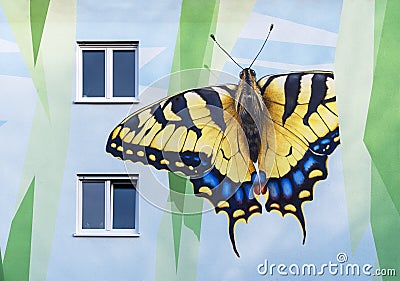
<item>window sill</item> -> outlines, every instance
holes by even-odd
[[[93,232],[75,233],[72,235],[75,237],[140,237],[141,234],[139,233],[135,233],[119,232],[106,231],[102,232]]]
[[[83,99],[75,100],[74,103],[77,104],[138,104],[140,101],[138,99],[132,98],[114,98],[110,99],[102,98],[81,98]]]

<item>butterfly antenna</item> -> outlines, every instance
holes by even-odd
[[[271,24],[270,27],[269,32],[262,46],[254,59],[250,65],[249,68],[251,68],[251,67],[258,57],[263,49],[266,43],[267,42],[273,28],[273,24]]]
[[[243,67],[238,64],[226,50],[217,42],[215,37],[214,34],[210,34],[211,39],[212,39],[223,52],[238,66],[243,70]]]

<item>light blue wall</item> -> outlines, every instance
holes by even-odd
[[[6,17],[0,5],[0,112],[0,119],[2,124],[0,127],[0,154],[1,156],[0,167],[0,247],[3,255],[7,242],[10,225],[15,213],[15,207],[17,202],[18,190],[28,144],[31,127],[31,122],[33,118],[37,100],[36,90],[30,76]]]
[[[140,200],[139,225],[141,236],[136,238],[114,238],[73,237],[76,221],[76,174],[81,173],[114,173],[123,174],[127,172],[123,162],[105,153],[105,144],[110,132],[128,113],[162,97],[158,94],[151,96],[139,96],[140,102],[134,105],[114,104],[73,104],[71,112],[70,137],[63,184],[59,207],[59,214],[56,226],[47,280],[89,280],[153,280],[155,272],[155,259],[157,235],[162,212],[142,198]],[[166,3],[158,1],[108,1],[77,1],[77,41],[102,40],[106,41],[121,40],[139,40],[139,61],[143,52],[141,48],[165,48],[161,53],[139,69],[139,84],[141,89],[170,72],[179,21],[180,1]],[[139,173],[138,189],[153,188],[155,193],[160,184],[154,177],[150,168],[136,164],[133,172]],[[75,98],[75,93],[71,93],[71,101]]]
[[[140,97],[140,103],[133,105],[107,104],[74,104],[75,92],[71,92],[71,117],[67,157],[49,268],[47,275],[47,281],[82,280],[88,281],[111,280],[154,280],[155,269],[156,243],[162,214],[161,210],[144,199],[140,198],[140,238],[95,238],[73,237],[76,221],[76,174],[81,173],[126,173],[125,163],[105,154],[105,142],[110,132],[128,113],[162,97],[165,93],[158,91],[147,91]],[[341,160],[340,147],[330,158],[328,179],[316,185],[314,202],[304,204],[308,235],[306,246],[301,245],[302,236],[300,227],[293,217],[282,218],[276,213],[265,213],[252,219],[248,225],[239,224],[237,228],[237,245],[243,257],[238,260],[232,252],[228,237],[225,216],[208,212],[203,215],[198,280],[264,280],[256,273],[256,266],[266,258],[275,263],[287,263],[320,261],[324,263],[334,260],[339,252],[351,253]],[[76,41],[97,40],[139,40],[139,56],[160,47],[162,51],[139,69],[139,84],[141,89],[170,73],[178,29],[180,12],[180,1],[167,1],[77,0]],[[0,154],[7,159],[14,159],[9,167],[0,167],[1,184],[12,187],[8,193],[2,191],[0,199],[0,247],[4,249],[15,205],[16,195],[28,138],[31,123],[24,120],[31,120],[37,97],[28,73],[20,53],[16,51],[12,53],[0,53],[0,85],[7,90],[1,89],[0,120],[7,121],[0,128],[0,136],[3,143],[13,143],[9,147],[0,145]],[[296,27],[295,32],[301,32],[306,39],[308,33],[301,28],[314,28],[316,33],[328,36],[338,32],[342,1],[302,1],[303,6],[299,7],[296,1],[285,2],[274,0],[265,1],[259,0],[254,7],[253,12],[279,23],[283,18],[287,27]],[[276,72],[285,72],[292,66],[307,69],[312,65],[334,65],[335,46],[276,40],[273,36],[281,36],[282,25],[276,24],[273,34],[258,62],[278,62],[283,66],[253,66],[259,77]],[[155,194],[168,182],[164,172],[157,172],[153,169],[136,163],[132,170],[139,174],[139,190],[146,188]],[[251,60],[257,52],[263,38],[247,38],[245,29],[232,50],[232,55],[237,58]],[[368,232],[359,247],[359,252],[355,254],[353,262],[374,264],[375,258],[372,234]],[[0,38],[16,43],[0,8]],[[238,69],[233,63],[227,61],[223,70],[237,77]],[[267,29],[266,21],[250,28]],[[17,88],[6,87],[8,82],[15,84],[16,79],[20,81]]]

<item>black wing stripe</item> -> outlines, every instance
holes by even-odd
[[[328,75],[324,74],[314,74],[312,78],[311,91],[311,95],[307,112],[304,117],[304,123],[305,125],[309,125],[308,121],[312,113],[316,112],[319,105],[323,103],[324,98],[326,95],[328,88],[326,83],[327,81]]]
[[[171,103],[171,107],[172,111],[176,114],[182,114],[182,113],[186,115],[187,113],[187,103],[186,99],[184,95],[176,95],[175,97],[171,97],[173,98],[164,105],[166,105],[169,103]]]
[[[221,110],[223,107],[222,102],[218,95],[216,93],[212,88],[206,87],[208,88],[200,88],[193,91],[196,93],[205,101],[207,105],[211,106],[211,108],[209,108],[211,112],[210,116],[214,122],[216,124],[223,130],[227,129],[226,128],[226,124],[224,120],[223,111]]]
[[[269,76],[267,80],[261,88],[261,93],[265,93],[266,88],[271,84],[274,79],[284,76],[288,75],[286,74],[278,74],[270,76]],[[262,77],[260,80],[263,79]]]
[[[153,114],[153,115],[158,123],[162,124],[163,129],[167,124],[168,122],[165,117],[162,109],[161,106],[157,106]],[[133,128],[137,128],[137,126],[131,126],[131,125],[128,127]],[[131,118],[134,119],[138,119],[136,118]]]
[[[294,111],[297,105],[298,96],[299,96],[301,89],[301,79],[303,75],[303,73],[292,73],[287,76],[284,87],[285,97],[285,101],[284,112],[282,118],[282,124],[284,125],[286,121],[291,115]]]

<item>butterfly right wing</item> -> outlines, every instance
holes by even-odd
[[[247,141],[237,116],[234,105],[234,98],[237,89],[237,85],[226,85],[189,90],[166,98],[130,115],[115,128],[110,135],[105,150],[117,158],[151,165],[157,169],[170,171],[188,176],[193,185],[195,194],[209,200],[215,208],[216,212],[225,212],[228,217],[230,239],[237,255],[234,233],[236,223],[240,221],[247,222],[250,216],[257,213],[261,213],[261,206],[254,197],[252,187],[255,177],[255,168],[250,158]]]
[[[268,181],[264,186],[263,194],[268,194],[266,206],[267,211],[275,210],[283,215],[290,214],[294,215],[301,225],[303,233],[303,243],[306,233],[302,203],[313,200],[313,190],[316,183],[328,176],[327,165],[328,156],[332,153],[340,142],[333,73],[326,71],[307,71],[265,76],[258,81],[272,123],[264,134],[261,151],[259,158],[259,166],[268,176]]]

